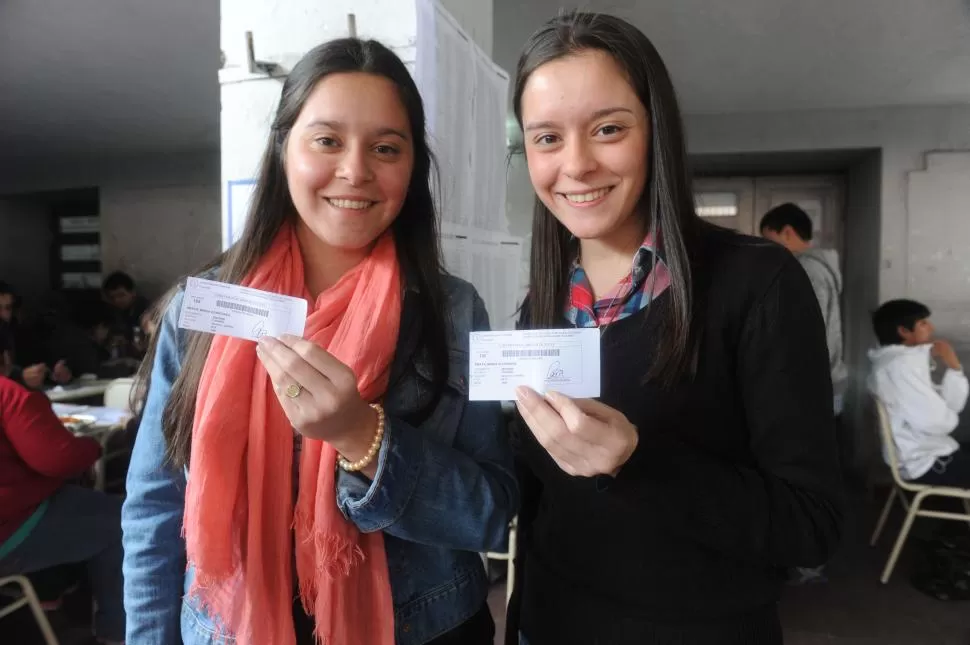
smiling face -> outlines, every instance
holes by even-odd
[[[636,212],[648,176],[649,116],[623,71],[609,54],[597,50],[588,50],[541,65],[530,75],[522,93],[521,110],[527,161],[531,180],[538,198],[573,235],[582,240],[624,241],[633,235],[643,235],[644,222]]]
[[[411,129],[407,113],[393,82],[381,76],[363,73],[330,74],[318,83],[309,96],[286,141],[284,164],[289,191],[299,216],[299,226],[330,247],[346,250],[359,250],[368,247],[387,229],[398,215],[407,195],[414,162]]]

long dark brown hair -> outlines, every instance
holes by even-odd
[[[544,64],[585,51],[602,51],[608,53],[622,69],[650,117],[650,141],[646,166],[649,170],[645,189],[636,212],[656,240],[660,229],[660,252],[671,272],[670,306],[662,323],[663,338],[658,340],[658,354],[649,376],[658,376],[665,383],[671,383],[688,370],[693,359],[692,323],[693,301],[691,249],[701,222],[695,213],[682,122],[673,85],[661,57],[647,37],[637,28],[621,19],[610,15],[584,12],[565,12],[547,22],[529,39],[518,62],[513,97],[516,119],[522,128],[522,96],[531,74]],[[569,270],[576,251],[569,232],[537,196],[534,203],[527,323],[531,327],[562,327]]]
[[[298,216],[288,189],[283,160],[286,141],[306,101],[318,83],[330,74],[359,72],[383,76],[394,83],[409,117],[414,149],[414,165],[406,199],[392,226],[403,274],[409,282],[408,298],[414,298],[421,317],[421,338],[418,345],[427,351],[432,367],[434,396],[430,405],[437,401],[447,376],[446,296],[444,292],[437,220],[431,180],[436,166],[427,142],[425,113],[419,91],[403,62],[388,48],[376,41],[352,39],[331,40],[309,51],[289,73],[284,83],[277,111],[262,158],[254,195],[244,230],[239,241],[202,271],[217,270],[217,279],[229,283],[241,283],[268,251],[281,227]],[[191,333],[188,337],[180,372],[175,381],[163,415],[163,430],[173,466],[188,465],[197,391],[211,343],[211,335]],[[138,379],[148,384],[160,334],[155,334]]]

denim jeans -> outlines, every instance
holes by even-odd
[[[125,614],[123,606],[122,551],[120,518],[121,500],[97,491],[70,485],[62,488],[50,498],[47,510],[37,525],[24,541],[0,561],[0,575],[25,574],[63,564],[85,562],[94,593],[97,606],[95,614],[95,634],[105,641],[123,642],[125,638]]]

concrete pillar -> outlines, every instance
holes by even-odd
[[[255,177],[271,120],[280,94],[283,79],[248,73],[246,32],[252,32],[253,51],[257,60],[277,64],[284,74],[311,48],[327,40],[349,35],[347,14],[354,14],[358,37],[378,39],[397,52],[413,71],[416,52],[417,0],[222,0],[220,38],[225,63],[219,75],[221,91],[221,156],[223,247],[229,246],[229,227],[238,236],[238,226],[229,222],[230,205],[235,212],[248,197],[252,185],[246,183]],[[492,0],[439,0],[489,56],[492,48]]]

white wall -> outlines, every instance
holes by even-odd
[[[882,169],[879,296],[881,300],[909,295],[919,297],[917,293],[909,293],[907,275],[909,268],[906,190],[907,173],[925,168],[925,153],[936,150],[970,150],[970,106],[920,108],[896,108],[731,115],[692,115],[685,119],[691,153],[711,153],[876,148],[882,148]],[[949,233],[931,211],[921,215],[927,234],[943,245]]]
[[[34,200],[6,198],[0,200],[0,280],[11,284],[23,299],[25,305],[29,308],[40,303],[50,290],[50,268],[48,258],[52,240],[49,222],[49,212],[43,204]]]
[[[953,337],[970,354],[970,151],[937,153],[927,154],[926,169],[908,173],[907,192],[908,216],[907,220],[908,260],[907,283],[908,292],[930,306],[937,330],[944,335]]]
[[[202,151],[105,160],[93,164],[66,160],[52,162],[42,174],[18,175],[14,172],[0,175],[0,195],[7,195],[88,187],[99,187],[102,224],[102,265],[105,272],[119,269],[129,271],[140,285],[143,293],[150,298],[160,295],[174,280],[215,256],[220,250],[219,151]],[[49,238],[43,247],[44,271],[48,271],[46,260],[49,249]]]

